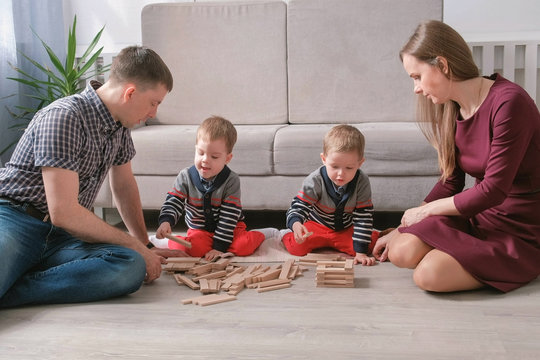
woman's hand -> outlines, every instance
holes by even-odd
[[[415,224],[430,216],[428,203],[421,206],[409,209],[405,211],[401,220],[401,224],[404,226],[410,226]]]
[[[387,261],[388,257],[389,243],[395,236],[399,234],[396,228],[390,228],[381,232],[380,236],[377,241],[373,249],[372,255],[381,262]]]

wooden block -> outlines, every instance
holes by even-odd
[[[273,279],[275,280],[270,280],[262,282],[256,284],[257,287],[260,288],[268,287],[278,285],[289,283],[291,283],[291,280],[289,279]]]
[[[295,261],[294,259],[288,259],[282,266],[281,271],[279,277],[280,279],[284,279],[288,278],[290,270]]]
[[[348,280],[325,280],[327,279],[321,281],[317,281],[317,284],[320,285],[345,285],[352,284],[354,283],[354,279]]]
[[[224,270],[231,261],[231,259],[229,258],[222,258],[213,263],[212,269],[215,270]]]
[[[323,260],[319,260],[318,262],[317,260],[317,265],[323,265],[321,266],[340,268],[345,268],[346,262],[347,261],[337,261]]]
[[[167,263],[197,263],[202,259],[199,257],[171,257],[167,258]]]
[[[199,296],[182,300],[181,301],[183,305],[188,304],[193,303],[206,296],[206,295],[204,296]]]
[[[307,266],[317,266],[317,265],[316,261],[304,261],[300,260],[298,263],[300,264],[298,265]]]
[[[231,271],[227,271],[227,275],[226,277],[227,279],[230,278],[235,275],[242,273],[245,269],[244,267],[237,267]]]
[[[337,254],[326,254],[312,253],[308,253],[307,255],[301,258],[301,261],[330,261],[337,261],[342,258],[341,255]]]
[[[224,270],[220,271],[219,271],[206,274],[198,276],[193,278],[193,281],[198,281],[202,279],[213,279],[225,277],[227,274],[228,273]]]
[[[185,240],[171,234],[169,235],[165,235],[168,239],[172,241],[180,244],[186,246],[184,247],[191,248],[192,246],[193,245],[189,242]]]
[[[197,298],[197,300],[192,302],[197,305],[204,306],[211,305],[224,302],[235,300],[237,299],[236,296],[227,294],[212,294],[210,295],[204,296],[201,298]]]
[[[354,283],[350,285],[345,285],[327,284],[317,284],[316,287],[322,287],[339,288],[354,288]]]
[[[290,283],[287,283],[283,284],[256,289],[258,290],[256,291],[260,293],[264,292],[276,290],[291,287],[291,285]]]
[[[200,289],[200,285],[198,284],[197,284],[187,277],[183,275],[179,274],[175,274],[174,276],[177,283],[182,283],[190,287],[191,289],[196,290]]]
[[[190,269],[189,272],[191,274],[198,276],[209,273],[212,271],[212,264],[210,263],[208,264],[207,264],[196,266]]]
[[[279,277],[281,273],[281,269],[269,269],[269,270],[262,274],[257,277],[258,282],[271,280],[279,278]]]
[[[206,294],[210,292],[208,280],[206,279],[202,279],[199,281],[200,287],[200,289],[201,293]]]
[[[299,271],[299,265],[294,265],[294,263],[290,270],[288,276],[289,279],[295,279]]]

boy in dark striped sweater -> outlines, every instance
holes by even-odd
[[[292,255],[303,256],[316,249],[330,247],[355,257],[355,264],[370,265],[375,264],[375,258],[370,255],[378,235],[378,231],[373,231],[373,210],[369,178],[359,169],[364,161],[365,138],[358,129],[349,125],[336,125],[325,135],[321,157],[323,165],[305,178],[301,189],[293,200],[287,214],[287,227],[292,231],[287,231],[282,240],[286,248]]]
[[[232,150],[237,138],[237,132],[232,123],[224,118],[214,116],[203,121],[197,132],[196,147],[194,165],[181,171],[175,181],[174,188],[168,193],[160,212],[159,227],[156,232],[156,238],[161,239],[170,234],[173,226],[178,222],[184,212],[188,228],[186,240],[193,246],[189,248],[168,239],[168,248],[182,250],[192,257],[204,257],[210,261],[227,251],[239,256],[251,255],[265,239],[265,228],[258,231],[247,231],[241,204],[240,179],[227,165],[232,159]]]

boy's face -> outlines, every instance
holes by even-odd
[[[364,161],[355,151],[345,152],[339,152],[331,151],[326,156],[321,152],[321,157],[322,161],[326,168],[328,176],[336,186],[340,187],[349,183],[354,177],[356,173]]]
[[[210,141],[204,137],[197,140],[195,147],[195,158],[194,163],[201,177],[205,179],[209,179],[217,175],[222,171],[226,164],[228,164],[232,158],[232,153],[228,153],[226,145],[225,139],[219,139]]]

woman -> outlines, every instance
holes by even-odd
[[[436,149],[442,175],[421,206],[405,211],[399,228],[379,240],[374,249],[375,256],[383,262],[387,258],[397,266],[415,269],[413,278],[418,287],[428,291],[445,292],[475,289],[488,286],[507,292],[534,280],[540,273],[540,115],[534,102],[522,88],[497,74],[487,77],[480,77],[469,48],[461,36],[449,26],[439,21],[429,21],[419,25],[400,53],[403,66],[414,82],[414,91],[418,96],[418,120],[425,135]],[[475,186],[463,191],[465,173],[476,178]]]

